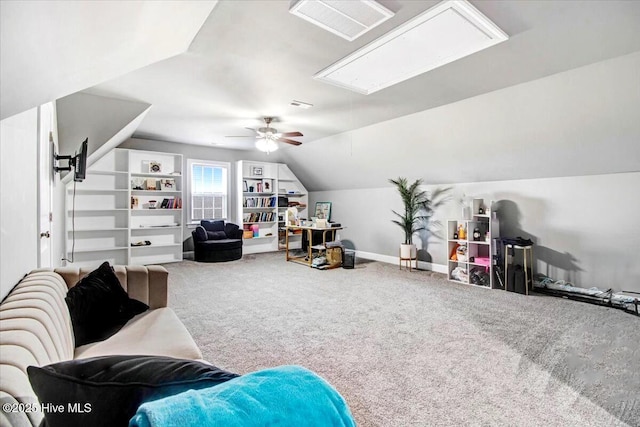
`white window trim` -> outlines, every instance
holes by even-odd
[[[189,158],[187,161],[187,184],[186,182],[187,190],[187,208],[186,217],[187,221],[186,223],[188,228],[194,228],[201,223],[200,222],[191,220],[192,205],[192,194],[191,190],[192,182],[192,165],[195,164],[223,167],[227,169],[227,185],[226,216],[223,220],[227,221],[230,214],[231,204],[231,184],[232,174],[230,162],[224,162],[199,159],[193,159]]]

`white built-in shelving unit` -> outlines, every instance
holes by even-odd
[[[281,248],[284,241],[284,221],[286,217],[287,206],[279,207],[279,203],[286,197],[291,204],[297,204],[300,217],[306,217],[308,201],[308,195],[305,188],[285,164],[241,160],[236,163],[237,186],[238,190],[237,207],[238,217],[236,221],[245,231],[253,228],[255,232],[252,237],[244,239],[243,252],[248,254],[261,252],[276,251]],[[299,235],[296,235],[299,247]]]
[[[68,182],[66,191],[67,233],[66,258],[71,261],[73,251],[73,265],[93,267],[107,260],[113,264],[156,264],[182,260],[182,227],[183,223],[182,204],[182,155],[176,154],[123,149],[114,149],[88,168],[86,178],[83,182]],[[160,165],[160,172],[151,172],[148,166],[152,163]],[[149,245],[133,246],[139,242],[149,242]]]

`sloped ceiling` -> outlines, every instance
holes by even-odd
[[[635,169],[639,153],[629,143],[640,139],[634,115],[640,108],[637,97],[637,55],[640,50],[640,1],[530,1],[471,0],[472,4],[511,36],[508,41],[376,93],[365,96],[312,80],[313,74],[437,4],[436,0],[380,0],[397,15],[352,43],[289,14],[290,0],[221,1],[214,7],[215,2],[129,2],[0,2],[2,41],[2,116],[83,90],[87,94],[151,104],[133,137],[253,151],[253,134],[244,127],[258,127],[262,116],[277,116],[275,127],[282,131],[303,131],[302,147],[283,147],[276,157],[286,158],[310,189],[357,188],[386,185],[386,178],[412,174],[433,183],[620,172]],[[294,99],[315,104],[309,111],[288,105]],[[244,135],[248,138],[226,139],[227,135]]]
[[[640,1],[563,1],[529,0],[525,1],[471,0],[472,4],[511,36],[508,41],[376,93],[366,96],[316,81],[312,77],[315,73],[437,4],[436,0],[413,0],[381,1],[397,14],[393,17],[351,43],[289,13],[290,0],[222,1],[213,10],[187,52],[88,89],[88,93],[146,101],[154,106],[136,132],[136,137],[204,145],[215,143],[227,148],[253,149],[252,133],[243,128],[261,126],[260,117],[278,116],[275,128],[284,131],[300,130],[305,136],[299,139],[305,144],[314,144],[326,137],[436,107],[640,50]],[[315,104],[311,110],[302,110],[289,105],[293,99]],[[248,140],[224,138],[230,136],[248,135]]]
[[[114,141],[110,148],[114,148],[130,137],[136,129],[129,127],[132,122],[139,123],[143,120],[140,116],[148,112],[150,104],[103,97],[82,93],[77,93],[59,99],[56,103],[58,125],[59,153],[70,154],[76,151],[83,140],[88,137],[88,151],[90,155],[96,152],[108,141]],[[130,128],[129,132],[122,133],[122,138],[113,139],[125,128]]]
[[[2,119],[117,77],[139,68],[184,52],[189,46],[217,1],[194,1],[0,1],[0,118]]]
[[[288,164],[309,190],[330,190],[386,187],[388,179],[397,177],[422,178],[427,184],[442,184],[635,172],[640,170],[640,51],[632,54],[597,63],[432,109],[364,127],[291,149],[279,151],[280,160]]]

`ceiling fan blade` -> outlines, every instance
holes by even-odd
[[[300,132],[296,131],[294,132],[284,132],[280,134],[283,137],[300,137],[305,136]]]
[[[278,138],[277,141],[287,143],[292,145],[296,145],[297,146],[302,144],[302,143],[297,141],[285,138]]]

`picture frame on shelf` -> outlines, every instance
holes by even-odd
[[[160,182],[160,188],[165,191],[172,191],[176,189],[175,181],[176,180],[172,178],[169,178],[165,179],[161,179]]]
[[[154,191],[158,189],[157,186],[157,182],[155,178],[148,178],[147,180],[146,178],[145,184],[146,190]]]
[[[316,202],[315,207],[315,215],[313,215],[319,219],[325,219],[326,221],[330,221],[331,217],[331,202]]]
[[[162,166],[160,162],[159,161],[149,160],[144,160],[142,161],[141,172],[144,173],[161,173],[162,171]]]
[[[262,192],[269,193],[271,193],[273,190],[273,181],[272,179],[268,179],[264,178],[266,179],[262,179]]]
[[[249,190],[248,184],[246,180],[244,180],[243,183],[243,190],[244,192],[248,192]]]
[[[149,164],[149,173],[162,173],[162,166],[160,162],[156,161],[150,161]]]
[[[263,176],[263,167],[261,166],[252,166],[250,170],[252,176]]]

